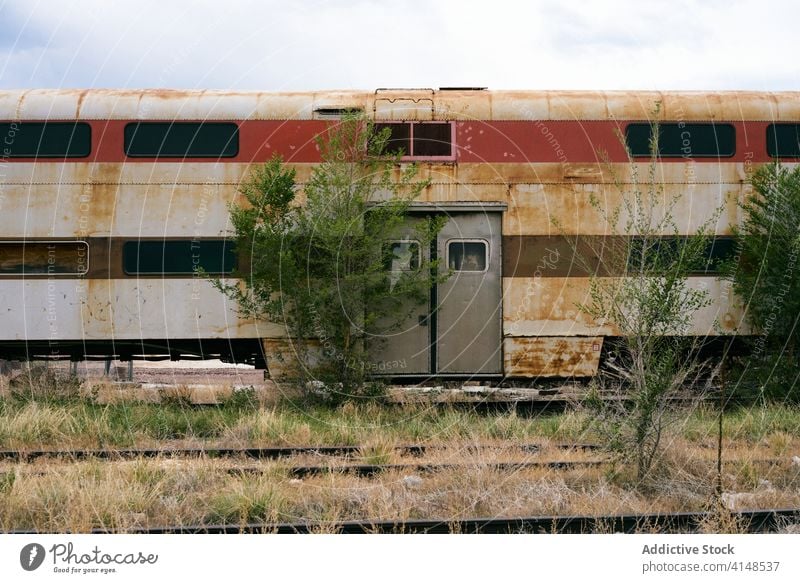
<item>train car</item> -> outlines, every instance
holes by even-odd
[[[489,91],[478,87],[293,93],[188,91],[38,90],[0,92],[0,358],[217,358],[264,367],[284,336],[280,324],[248,320],[197,271],[230,277],[238,261],[229,239],[228,203],[237,201],[237,188],[252,167],[278,154],[295,169],[301,185],[320,158],[314,138],[346,112],[359,111],[392,132],[392,143],[403,147],[402,163],[417,163],[429,184],[410,212],[409,225],[426,213],[447,213],[449,220],[431,250],[454,275],[435,289],[431,301],[382,345],[376,356],[376,371],[396,377],[485,377],[491,379],[589,377],[597,372],[604,346],[620,333],[611,324],[594,322],[578,308],[596,271],[574,257],[581,245],[614,235],[590,201],[594,197],[609,209],[622,203],[617,182],[630,182],[633,170],[647,171],[650,119],[656,110],[662,139],[657,170],[666,194],[680,198],[674,212],[679,234],[690,234],[722,209],[712,226],[721,248],[730,248],[731,227],[741,219],[738,203],[748,195],[750,174],[758,165],[775,160],[799,161],[800,93],[714,92],[607,92]],[[690,334],[713,338],[741,332],[742,311],[712,269],[693,275],[691,284],[710,290],[714,302],[695,317]]]

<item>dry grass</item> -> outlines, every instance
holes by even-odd
[[[287,401],[268,404],[258,395],[233,391],[223,405],[192,407],[193,394],[180,386],[160,396],[161,404],[135,402],[116,392],[116,385],[83,386],[76,397],[70,385],[60,385],[60,392],[43,398],[41,389],[26,392],[24,378],[19,386],[0,380],[0,391],[13,396],[0,402],[0,449],[211,445],[251,446],[359,445],[359,454],[348,459],[309,455],[271,462],[222,459],[187,460],[171,459],[78,462],[43,460],[33,464],[0,463],[0,530],[85,531],[95,528],[129,529],[142,526],[320,520],[320,533],[331,529],[329,523],[342,520],[398,520],[418,518],[452,521],[460,518],[527,515],[600,515],[628,513],[716,510],[701,529],[710,532],[739,532],[743,527],[731,518],[730,510],[800,506],[800,468],[791,458],[800,455],[800,411],[785,406],[731,411],[725,419],[724,505],[720,506],[713,493],[716,482],[716,416],[709,408],[687,413],[685,421],[664,437],[665,449],[647,482],[637,484],[629,468],[608,466],[553,471],[545,468],[502,471],[486,465],[504,462],[598,460],[598,452],[557,449],[557,443],[594,441],[586,415],[575,412],[526,416],[511,412],[477,412],[466,408],[419,405],[391,406],[346,404],[337,409]],[[388,471],[369,479],[335,471],[336,467],[346,463],[385,464],[462,464],[457,468],[433,472]],[[287,469],[293,465],[326,465],[334,472],[295,480]],[[395,446],[410,443],[436,445],[419,458],[402,456]],[[510,446],[534,442],[544,445],[534,454]],[[230,474],[232,466],[258,467],[259,473]],[[785,532],[797,527],[786,523]]]
[[[225,523],[318,521],[435,519],[447,522],[470,517],[500,517],[548,515],[598,515],[719,509],[701,527],[704,532],[740,532],[743,528],[727,510],[713,505],[713,460],[705,458],[705,448],[676,442],[662,462],[657,487],[642,488],[624,471],[616,473],[605,467],[578,468],[569,470],[531,469],[500,471],[484,465],[504,461],[546,461],[565,458],[594,460],[595,454],[546,448],[535,454],[501,448],[477,450],[467,441],[459,447],[427,453],[422,458],[400,458],[388,443],[378,443],[363,452],[357,462],[376,455],[388,463],[463,463],[462,467],[433,472],[413,473],[392,470],[368,479],[335,471],[298,480],[287,471],[290,466],[314,464],[335,467],[343,460],[305,456],[285,460],[257,462],[222,459],[187,460],[170,458],[129,461],[98,461],[78,462],[42,460],[34,464],[0,464],[0,529],[33,529],[58,532],[66,530],[81,532],[96,528],[127,529],[146,526]],[[746,508],[793,507],[800,505],[800,478],[796,467],[784,463],[760,464],[748,459],[732,459],[726,463],[726,489],[748,493]],[[747,462],[758,468],[758,476],[771,476],[769,486],[750,489],[753,477],[736,470]],[[244,465],[261,471],[257,473],[231,473],[227,470]]]

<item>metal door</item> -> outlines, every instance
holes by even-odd
[[[430,301],[420,303],[409,298],[406,308],[401,310],[404,319],[399,326],[395,326],[397,316],[389,316],[381,318],[368,329],[368,343],[373,374],[393,376],[408,375],[428,375],[431,371],[431,344],[429,318],[430,314]],[[388,285],[392,285],[405,269],[421,261],[428,263],[430,256],[430,246],[424,246],[417,240],[415,227],[426,218],[409,217],[396,238],[388,239],[384,243],[392,254],[391,264],[387,265],[388,271]]]
[[[450,271],[451,275],[445,282],[437,286],[436,335],[436,372],[443,374],[502,374],[502,331],[501,214],[496,212],[472,212],[456,213],[450,212],[448,221],[438,236],[437,251],[442,272]]]

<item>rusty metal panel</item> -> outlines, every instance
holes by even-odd
[[[770,121],[800,121],[800,97],[795,93],[783,94],[785,93],[777,93],[773,97],[777,114],[774,118],[766,118]],[[767,99],[767,96],[762,96],[762,99]]]
[[[235,303],[224,297],[205,279],[199,277],[190,279],[138,279],[86,280],[80,298],[80,311],[84,330],[72,338],[100,339],[107,338],[131,339],[144,338],[259,338],[268,331],[274,333],[274,326],[245,319],[238,315]]]
[[[5,183],[73,183],[96,182],[147,183],[194,183],[217,182],[238,184],[256,164],[236,163],[211,163],[193,162],[181,163],[160,161],[156,162],[117,163],[101,162],[94,163],[72,162],[67,163],[49,162],[13,162],[4,167]],[[483,164],[470,163],[450,164],[420,164],[418,179],[439,182],[455,181],[464,184],[547,184],[551,183],[582,184],[614,183],[615,179],[622,183],[631,183],[632,168],[636,168],[640,177],[646,176],[649,164],[638,162],[632,165],[627,163],[617,164],[505,163]],[[659,181],[668,184],[736,184],[746,182],[751,169],[742,163],[712,163],[673,162],[658,165]],[[297,181],[305,182],[315,165],[310,163],[293,163],[288,165],[298,171]],[[797,164],[787,163],[791,168]],[[395,171],[399,177],[400,167]]]
[[[0,217],[0,230],[4,237],[94,237],[105,236],[126,237],[222,237],[230,231],[227,204],[238,198],[234,185],[125,185],[100,183],[81,185],[14,185],[6,188],[6,197]]]
[[[231,93],[206,91],[186,94],[181,91],[177,97],[169,91],[162,92],[149,92],[142,95],[137,108],[135,119],[152,120],[174,120],[245,119],[251,116],[256,109],[258,102],[257,96],[253,94],[230,92]]]
[[[548,92],[550,119],[564,119],[581,120],[586,119],[603,120],[609,118],[605,94],[601,92],[579,92],[556,91]]]
[[[603,337],[540,337],[536,338],[504,338],[504,371],[507,376],[532,378],[539,377],[587,377],[595,375],[598,368],[603,341]]]
[[[490,119],[497,120],[509,120],[520,119],[524,120],[551,119],[550,112],[550,102],[547,92],[507,91],[491,92],[492,106]]]
[[[217,237],[227,235],[232,229],[229,220],[228,205],[238,197],[235,186],[204,185],[152,185],[120,186],[117,194],[111,234],[122,237]],[[156,222],[151,217],[160,217]]]
[[[52,184],[50,185],[12,185],[4,188],[5,196],[0,214],[0,233],[6,238],[67,237],[75,237],[106,233],[110,230],[110,214],[102,212],[110,209],[102,202],[91,209],[87,203],[87,192],[91,192],[91,187]]]
[[[261,92],[181,91],[157,89],[137,91],[127,90],[43,90],[0,91],[0,115],[10,120],[24,116],[30,119],[76,118],[95,119],[312,119],[314,107],[334,101],[347,106],[361,104],[367,112],[373,109],[377,119],[411,119],[420,120],[437,119],[551,120],[598,119],[648,119],[657,101],[662,103],[659,119],[676,121],[707,118],[737,120],[744,119],[797,121],[800,108],[800,92],[661,92],[631,91],[603,92],[581,91],[442,91],[397,90],[383,91],[375,95],[357,91],[267,93]]]
[[[273,336],[281,333],[281,328],[273,324],[239,318],[235,305],[225,298],[204,279],[77,279],[50,279],[34,280],[4,280],[0,286],[0,302],[8,308],[4,313],[4,326],[0,327],[0,340],[87,340],[155,338],[255,338]]]
[[[78,91],[65,91],[40,89],[25,92],[19,101],[16,118],[21,119],[76,119],[82,93]]]
[[[649,162],[603,164],[553,163],[537,163],[496,163],[490,164],[460,163],[456,169],[459,182],[484,183],[531,184],[547,183],[588,184],[600,183],[613,184],[617,181],[626,184],[632,183],[632,175],[634,168],[641,180],[645,180],[649,167]],[[726,162],[703,163],[688,161],[657,164],[658,181],[669,184],[734,184],[748,180],[744,163]]]
[[[624,226],[627,217],[623,205],[623,194],[616,186],[597,184],[517,184],[512,186],[508,209],[504,216],[503,233],[511,235],[545,235],[574,234],[593,235],[626,234],[608,223],[604,215],[609,216],[617,209],[623,209],[618,224]],[[738,222],[740,210],[738,204],[745,197],[746,189],[742,184],[698,184],[692,185],[668,184],[663,187],[664,201],[670,201],[673,196],[680,197],[671,211],[679,234],[693,234],[703,225],[709,226],[709,230],[718,234],[730,234],[732,225]],[[654,220],[666,209],[665,205],[659,205],[654,211]],[[716,221],[716,208],[722,208],[722,213]],[[663,234],[668,235],[675,234],[668,228]]]
[[[78,113],[82,119],[135,119],[143,93],[142,91],[127,90],[90,90],[82,92]],[[180,99],[176,93],[174,99]]]
[[[608,114],[610,119],[622,120],[640,119],[650,119],[655,110],[656,104],[664,98],[661,92],[644,91],[640,92],[614,91],[604,92]]]
[[[296,119],[312,119],[314,98],[312,94],[296,92],[298,93],[283,93],[277,94],[262,93],[258,95],[256,109],[251,115],[253,119],[277,119],[281,120]]]
[[[590,302],[590,277],[527,277],[522,278],[504,278],[504,335],[508,337],[525,336],[548,336],[619,335],[619,331],[611,322],[599,325],[578,307]],[[728,283],[711,276],[688,277],[688,284],[691,288],[707,290],[713,300],[711,305],[697,312],[689,333],[698,336],[738,333],[747,333],[748,329],[743,324],[743,310],[733,297]],[[612,279],[600,279],[609,283]]]
[[[434,119],[439,120],[486,120],[492,118],[492,102],[493,92],[489,91],[437,91],[435,101]]]
[[[40,280],[1,280],[0,285],[0,303],[3,307],[2,327],[0,325],[0,340],[61,340],[82,337],[79,304],[76,292],[76,279],[53,279]]]
[[[459,183],[433,182],[426,187],[420,194],[417,200],[424,202],[453,202],[458,201],[469,202],[474,201],[495,202],[504,202],[506,198],[507,188],[502,185],[475,185]]]
[[[688,283],[691,288],[707,290],[712,301],[709,306],[698,311],[691,327],[690,334],[698,336],[708,336],[735,334],[751,334],[752,330],[745,321],[743,308],[739,299],[733,295],[731,283],[714,277],[690,277]]]
[[[4,326],[0,328],[0,340],[86,340],[156,338],[256,338],[280,334],[280,328],[272,324],[255,322],[238,317],[235,306],[215,290],[207,279],[189,279],[142,280],[130,279],[104,280],[57,279],[24,280],[4,280],[0,290],[0,302],[9,308],[4,315]]]
[[[19,105],[24,93],[23,91],[0,91],[0,118],[9,120],[19,119]]]
[[[519,278],[503,278],[503,303],[504,337],[531,336],[578,336],[613,335],[617,332],[611,325],[597,326],[590,317],[580,310],[579,306],[589,301],[589,279],[576,277],[562,278],[523,277]]]

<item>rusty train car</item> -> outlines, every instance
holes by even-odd
[[[400,89],[290,93],[179,91],[36,90],[0,92],[0,358],[181,358],[190,355],[266,366],[284,334],[280,324],[247,320],[198,273],[198,267],[224,277],[233,274],[238,256],[231,246],[227,207],[250,168],[278,154],[296,169],[301,184],[320,157],[314,138],[347,111],[359,111],[391,130],[392,144],[405,152],[401,163],[417,163],[429,184],[409,215],[410,225],[422,214],[447,213],[449,221],[430,250],[415,249],[413,240],[396,241],[398,255],[435,254],[454,275],[435,289],[430,302],[384,343],[376,355],[376,371],[393,376],[476,376],[493,378],[586,377],[596,374],[605,345],[619,333],[612,324],[593,322],[577,307],[586,297],[592,270],[574,260],[575,241],[613,236],[590,200],[593,196],[609,209],[621,203],[617,181],[630,182],[633,169],[647,170],[650,118],[656,110],[661,131],[658,171],[667,195],[678,195],[675,217],[681,233],[689,234],[723,208],[713,227],[722,249],[730,243],[731,227],[741,219],[738,203],[749,193],[748,177],[757,165],[778,159],[790,164],[799,161],[800,93],[601,92],[489,91],[475,87],[434,90]],[[691,334],[713,338],[740,332],[742,312],[712,268],[693,275],[690,283],[710,290],[715,302],[696,316]]]

